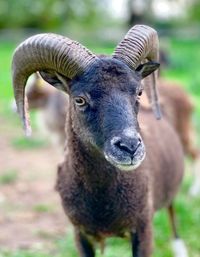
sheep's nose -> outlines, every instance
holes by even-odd
[[[121,150],[119,151],[125,152],[131,155],[132,156],[134,155],[137,150],[140,145],[141,147],[141,138],[137,137],[139,138],[131,138],[125,137],[127,138],[120,138],[120,139],[118,138],[114,143],[115,147],[119,148]]]

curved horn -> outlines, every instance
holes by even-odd
[[[54,34],[50,34],[39,34],[31,37],[26,40],[19,45],[16,49],[13,56],[12,65],[12,77],[13,81],[14,93],[19,114],[23,122],[24,128],[27,135],[31,134],[31,127],[30,127],[27,109],[27,99],[25,99],[25,88],[26,82],[29,76],[33,73],[37,71],[43,71],[47,70],[54,71],[59,74],[61,74],[70,79],[81,73],[92,63],[98,58],[87,49],[77,42],[62,36]]]
[[[113,54],[113,58],[119,59],[128,65],[132,69],[137,69],[138,65],[145,61],[145,59],[158,62],[159,58],[159,44],[157,32],[152,28],[148,26],[142,25],[136,25],[130,29],[123,40],[119,44],[115,50]],[[159,119],[161,118],[161,114],[159,105],[158,100],[158,96],[156,84],[157,78],[157,72],[155,72],[151,75],[153,75],[152,81],[148,79],[144,79],[145,89],[150,102],[151,102],[156,118]]]

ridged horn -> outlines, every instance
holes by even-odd
[[[77,42],[63,36],[52,34],[47,33],[45,34],[39,34],[31,37],[27,39],[18,46],[15,51],[13,56],[12,63],[12,78],[15,98],[19,114],[23,122],[25,132],[27,136],[31,134],[31,129],[28,115],[27,104],[27,100],[25,96],[25,87],[28,77],[33,73],[37,71],[42,71],[49,70],[62,75],[70,79],[72,79],[77,75],[81,73],[91,64],[99,57],[93,54],[87,49],[83,46]]]
[[[138,65],[142,63],[146,60],[158,62],[159,60],[159,42],[157,32],[152,28],[148,26],[144,25],[137,25],[132,27],[125,36],[123,40],[119,43],[115,50],[113,54],[113,58],[120,60],[127,64],[131,69],[137,69]],[[157,72],[155,71],[152,75],[151,79],[144,79],[145,90],[153,109],[155,115],[157,119],[161,119],[161,114],[160,107],[158,101],[158,94],[156,85],[157,79]]]

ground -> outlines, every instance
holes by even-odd
[[[65,234],[68,222],[63,212],[58,194],[54,188],[56,177],[56,167],[60,157],[58,151],[49,144],[34,148],[25,149],[18,147],[14,140],[19,135],[23,136],[22,131],[19,126],[15,129],[9,124],[6,118],[0,116],[0,214],[0,245],[5,249],[27,249],[42,248],[51,243],[52,240]]]

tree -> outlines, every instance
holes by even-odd
[[[72,21],[77,21],[82,23],[83,25],[90,24],[95,17],[101,17],[101,9],[102,5],[96,0],[81,0],[83,1],[75,0],[34,0],[36,1],[28,0],[0,0],[0,28],[16,28],[20,27],[25,28],[37,28],[42,29],[57,28],[65,25]]]
[[[150,24],[152,19],[153,14],[152,9],[152,0],[128,0],[128,17],[129,15],[128,23],[129,28],[135,24]]]

